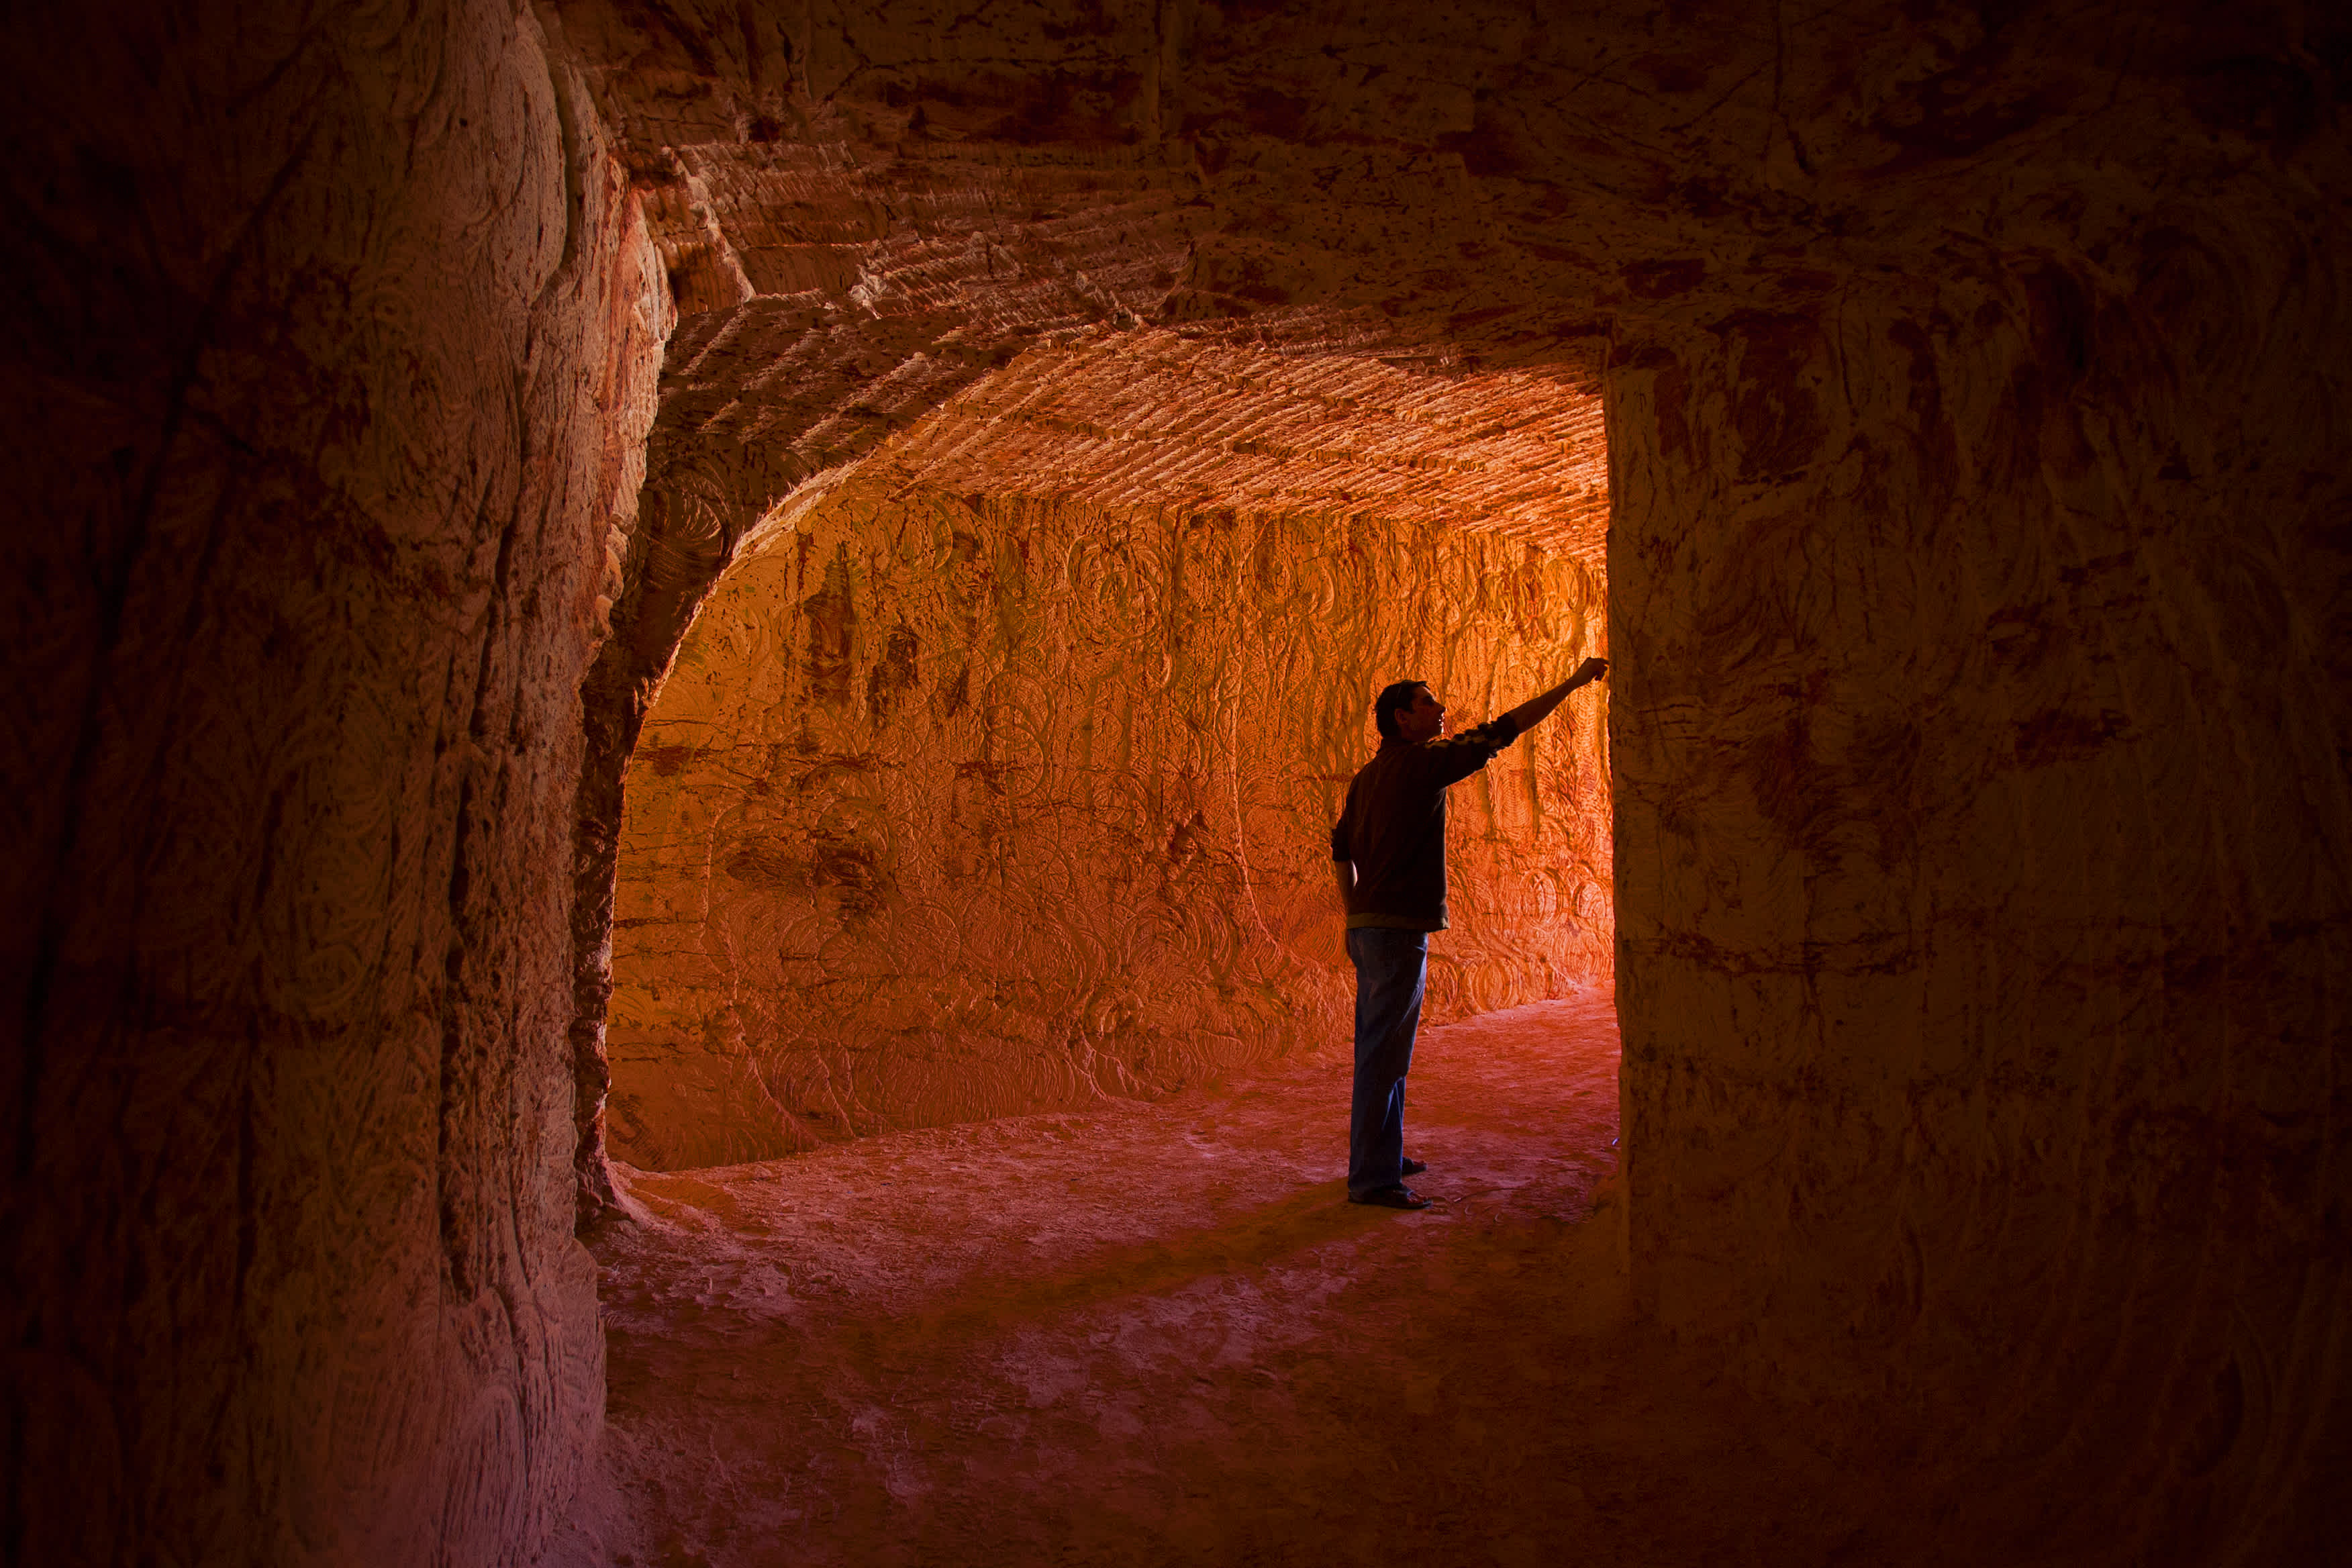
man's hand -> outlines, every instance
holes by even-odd
[[[1570,678],[1570,685],[1573,687],[1584,685],[1605,678],[1608,668],[1608,661],[1599,658],[1587,658]]]

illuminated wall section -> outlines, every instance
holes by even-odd
[[[1428,678],[1466,720],[1510,707],[1597,648],[1605,612],[1596,574],[1518,538],[1359,516],[1140,509],[950,492],[888,466],[870,469],[739,563],[703,611],[646,726],[628,779],[614,951],[612,1142],[619,1158],[669,1169],[768,1157],[851,1135],[1162,1092],[1302,1049],[1345,1046],[1351,995],[1325,839],[1349,779],[1373,746],[1369,695],[1391,678]],[[1454,795],[1454,929],[1434,941],[1430,1016],[1441,1019],[1549,996],[1608,976],[1612,942],[1604,698],[1587,694]]]

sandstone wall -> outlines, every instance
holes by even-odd
[[[465,3],[397,12],[264,5],[20,8],[8,21],[5,419],[16,452],[0,767],[18,832],[0,868],[5,1134],[7,1557],[28,1563],[507,1563],[527,1557],[570,1492],[604,1397],[593,1262],[573,1239],[566,914],[572,800],[581,752],[575,689],[613,589],[612,547],[633,514],[667,296],[641,218],[575,83],[551,66],[530,13]]]
[[[2345,366],[2308,352],[2352,330],[2344,263],[2263,220],[2253,200],[2242,225],[2173,207],[2089,264],[2063,223],[2033,235],[2048,250],[1956,271],[1906,300],[1749,318],[1636,359],[1611,379],[1618,529],[1610,564],[1620,666],[1614,723],[1626,1131],[1640,1290],[1664,1321],[1744,1341],[1761,1376],[1843,1399],[1894,1400],[1918,1436],[1917,1463],[1955,1490],[2014,1489],[2049,1525],[2032,1551],[2102,1561],[2212,1560],[2235,1531],[2279,1562],[2317,1548],[2343,1445],[2341,1177],[2322,1150],[2343,1107],[2347,779]]]
[[[1585,569],[1508,539],[1357,517],[1109,511],[1082,503],[953,495],[887,467],[863,473],[736,564],[702,610],[649,717],[629,772],[613,947],[611,1147],[633,1163],[672,1168],[769,1157],[845,1136],[1166,1091],[1297,1049],[1345,1043],[1352,1003],[1326,842],[1349,778],[1372,749],[1369,696],[1388,679],[1422,674],[1470,721],[1531,696],[1595,647],[1603,605]],[[1606,979],[1611,945],[1602,702],[1590,693],[1453,793],[1453,930],[1433,942],[1430,1016],[1446,1019]]]

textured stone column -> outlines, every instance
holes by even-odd
[[[2332,1371],[2345,1300],[2341,1121],[2347,937],[2346,699],[2341,373],[2307,352],[2346,333],[2344,265],[2273,226],[2211,221],[2151,231],[2102,268],[2042,256],[1966,269],[1920,291],[1856,286],[1815,312],[1743,315],[1630,357],[1611,376],[1620,975],[1634,1254],[1640,1289],[1663,1321],[1729,1333],[1765,1376],[1790,1387],[1921,1405],[1924,1430],[1967,1436],[1923,1463],[2007,1454],[2017,1485],[2100,1488],[2080,1516],[2154,1522],[2140,1496],[2187,1486],[2177,1518],[2260,1520],[2259,1497],[2309,1496],[2343,1424]]]
[[[572,1238],[568,901],[579,683],[616,586],[611,560],[634,512],[664,290],[633,199],[529,10],[463,4],[392,15],[280,6],[21,14],[5,43],[23,70],[5,107],[11,153],[7,405],[21,520],[5,590],[5,787],[21,833],[0,874],[6,1129],[8,1556],[28,1563],[509,1563],[529,1553],[569,1494],[603,1403],[593,1263]]]

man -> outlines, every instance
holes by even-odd
[[[1402,680],[1384,689],[1373,703],[1381,750],[1353,780],[1331,840],[1338,886],[1347,911],[1347,947],[1358,976],[1349,1190],[1350,1202],[1417,1211],[1430,1204],[1403,1182],[1427,1166],[1403,1156],[1402,1123],[1407,1074],[1425,986],[1428,932],[1446,929],[1445,790],[1483,768],[1496,754],[1548,716],[1570,691],[1606,674],[1606,660],[1589,658],[1566,681],[1485,725],[1448,738],[1445,709],[1424,682]]]

